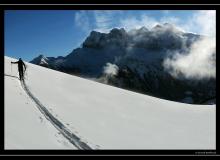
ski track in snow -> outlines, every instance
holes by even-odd
[[[36,104],[36,105],[40,111],[45,117],[60,133],[71,143],[76,147],[81,150],[92,150],[92,148],[85,143],[81,141],[81,139],[74,134],[64,125],[48,111],[44,105],[31,93],[26,84],[25,81],[21,81],[21,85],[24,90],[27,94]]]

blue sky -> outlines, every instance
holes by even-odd
[[[155,25],[159,23],[164,23],[166,22],[174,24],[178,27],[185,31],[201,34],[212,36],[215,36],[215,11],[175,11],[163,10],[159,11],[151,10],[145,11],[145,10],[117,11],[113,10],[105,11],[106,10],[99,11],[89,10],[91,11],[81,10],[16,10],[5,11],[5,55],[11,57],[17,58],[22,57],[25,61],[29,61],[40,54],[47,56],[66,56],[75,48],[79,47],[92,30],[103,32],[107,32],[111,29],[115,27],[121,28],[122,27],[128,30],[144,26],[150,29]]]

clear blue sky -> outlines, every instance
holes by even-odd
[[[4,26],[5,34],[5,55],[11,57],[17,58],[22,57],[25,61],[29,61],[40,54],[47,56],[51,56],[55,57],[60,56],[65,56],[70,53],[73,49],[78,48],[93,29],[102,32],[106,32],[115,27],[123,27],[127,30],[134,28],[138,28],[142,26],[149,28],[153,27],[156,23],[163,23],[167,22],[175,24],[185,30],[198,33],[203,33],[204,29],[200,22],[205,20],[197,18],[204,14],[200,11],[134,11],[136,10],[128,11],[99,11],[65,10],[7,10],[5,13],[5,22]],[[210,20],[210,17],[206,18]]]

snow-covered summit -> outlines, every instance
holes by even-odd
[[[41,54],[39,56],[35,58],[31,61],[29,62],[36,64],[44,65],[48,65],[48,61],[47,63],[48,59],[48,58]]]

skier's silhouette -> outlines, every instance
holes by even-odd
[[[24,62],[23,62],[21,58],[19,58],[19,61],[15,62],[11,62],[12,64],[16,64],[17,63],[18,64],[18,68],[20,80],[24,80],[24,74],[23,65],[25,69],[26,72],[26,66]]]

